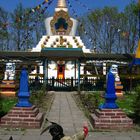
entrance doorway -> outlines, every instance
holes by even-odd
[[[63,64],[58,64],[57,74],[57,78],[60,79],[64,79],[65,77],[65,65]]]

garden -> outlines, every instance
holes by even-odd
[[[31,89],[30,94],[31,94],[30,98],[30,102],[34,105],[35,105],[39,108],[41,112],[46,113],[46,109],[47,110],[50,108],[54,95],[53,93],[47,94],[46,93],[43,87],[41,86],[40,88],[36,89],[37,88],[33,89],[31,86]],[[18,98],[16,97],[4,97],[0,96],[0,117],[1,117],[7,114],[10,109],[16,105],[18,101]]]
[[[132,118],[135,124],[140,125],[140,101],[140,86],[136,86],[138,87],[132,92],[124,92],[124,96],[122,98],[118,98],[116,102],[117,102],[118,106],[131,118]],[[76,97],[75,98],[78,105],[78,106],[82,107],[83,111],[84,111],[86,116],[89,118],[90,113],[94,113],[95,110],[103,103],[104,103],[104,99],[103,96],[105,92],[97,91],[85,91],[80,94],[72,95]],[[41,88],[37,89],[35,89],[31,88],[31,92],[30,102],[38,107],[41,111],[45,113],[51,106],[52,100],[53,102],[54,95],[53,93],[49,94],[46,93],[44,87],[42,86]],[[4,116],[12,107],[16,105],[17,101],[17,98],[15,97],[1,97],[0,95],[0,117]]]
[[[130,92],[124,92],[124,94],[122,98],[118,98],[116,101],[117,105],[127,114],[127,116],[131,118],[137,126],[140,126],[140,95],[140,86],[137,86],[135,90]],[[83,92],[80,96],[79,94],[75,95],[74,95],[78,105],[84,111],[86,116],[89,118],[90,118],[90,113],[94,113],[95,111],[99,106],[100,105],[104,103],[104,97],[103,99],[104,92],[99,91],[95,91],[93,92]]]

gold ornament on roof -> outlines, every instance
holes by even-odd
[[[44,44],[41,44],[41,48],[44,48],[45,47]]]
[[[63,37],[60,37],[60,45],[62,46],[64,42],[64,41]]]
[[[64,0],[58,0],[57,8],[66,8],[67,6],[66,5],[66,1]]]
[[[53,34],[58,35],[69,35],[73,25],[73,21],[71,20],[69,15],[68,12],[66,12],[62,10],[61,10],[57,12],[55,12],[53,19],[52,19],[50,24],[51,26],[51,30]],[[59,24],[59,21],[60,19],[64,21],[64,23],[59,25],[59,27],[57,30],[55,27],[56,24]],[[64,24],[68,25],[67,26],[65,29]]]

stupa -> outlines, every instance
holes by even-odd
[[[75,51],[80,50],[84,53],[90,53],[90,51],[88,48],[87,50],[79,35],[78,37],[76,34],[78,23],[79,22],[75,19],[70,17],[68,10],[67,5],[65,0],[58,0],[57,6],[55,9],[54,15],[53,17],[49,17],[45,19],[46,35],[43,35],[41,39],[35,48],[32,49],[32,52],[41,52],[45,51],[46,52],[50,50],[63,50],[67,51],[71,50]],[[64,79],[73,77],[78,78],[78,69],[75,70],[74,67],[74,62],[72,61],[58,60],[56,61],[52,60],[48,62],[48,74],[49,72],[48,78],[52,78],[52,77],[61,79],[66,78]],[[81,75],[83,71],[82,69],[84,69],[81,66]]]

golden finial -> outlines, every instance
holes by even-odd
[[[64,0],[58,0],[58,3],[57,8],[66,8],[67,6],[66,5],[66,1]]]

